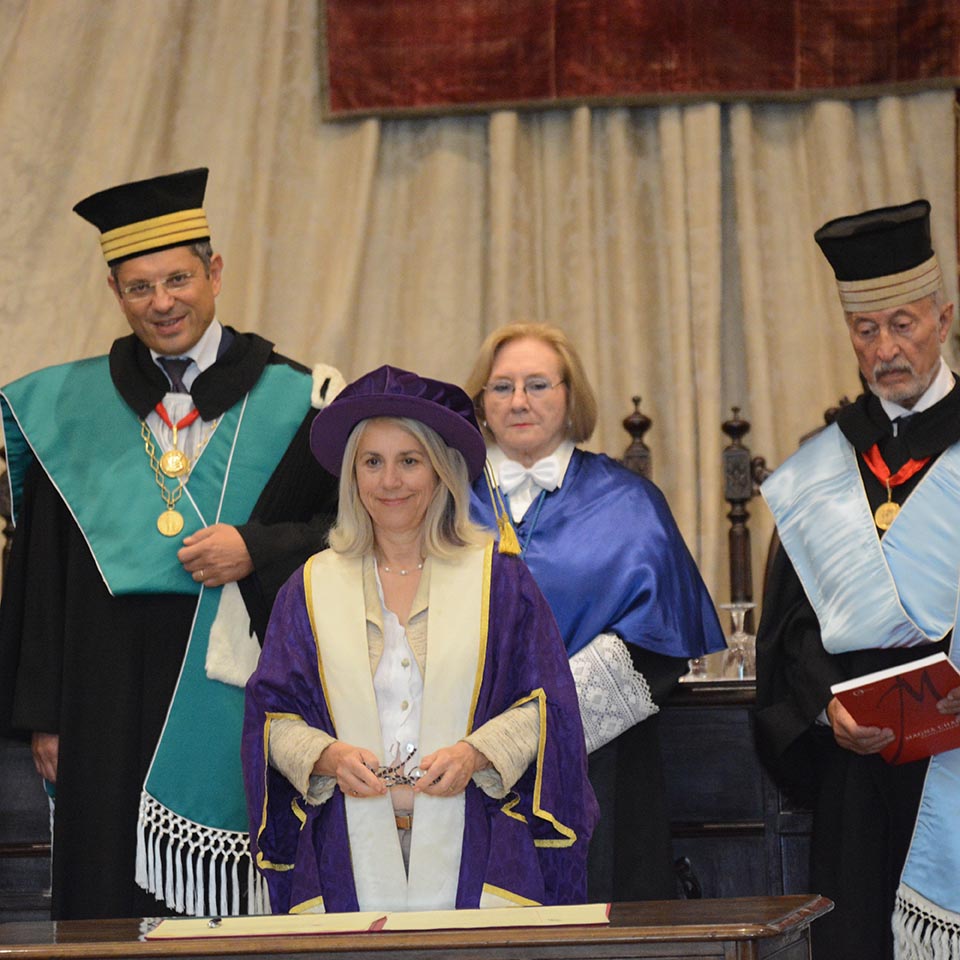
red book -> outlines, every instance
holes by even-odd
[[[896,667],[872,673],[831,686],[831,691],[860,725],[892,729],[896,737],[880,754],[889,763],[897,765],[960,747],[960,715],[941,714],[935,706],[953,689],[960,686],[960,671],[943,652]]]

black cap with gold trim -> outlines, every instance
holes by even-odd
[[[208,168],[197,168],[123,184],[96,193],[75,204],[74,211],[101,230],[101,247],[107,263],[111,265],[133,257],[181,245],[210,239],[210,231],[202,205],[208,174]]]
[[[843,308],[848,312],[874,312],[912,302],[937,291],[942,285],[941,272],[931,243],[929,202],[922,198],[907,204],[885,207],[831,220],[816,231],[814,237],[834,271]]]

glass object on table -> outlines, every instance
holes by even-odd
[[[723,653],[722,668],[723,677],[729,679],[754,679],[756,674],[756,659],[755,636],[746,632],[744,626],[746,613],[757,605],[753,602],[739,601],[719,605],[721,609],[730,611],[733,631],[727,638],[727,650]]]
[[[681,681],[686,682],[705,680],[708,676],[708,663],[705,655],[700,657],[690,658],[688,661],[689,668],[688,673],[681,677]]]

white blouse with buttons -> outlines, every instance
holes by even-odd
[[[377,583],[383,618],[383,636],[384,648],[374,675],[374,685],[384,746],[382,761],[386,766],[406,758],[411,751],[418,749],[423,691],[423,679],[417,662],[403,627],[395,614],[386,607],[381,582],[377,571]],[[412,759],[405,767],[412,769],[419,764],[420,756],[413,751]]]

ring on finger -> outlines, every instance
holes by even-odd
[[[200,568],[198,572],[199,574],[200,581],[203,581],[205,578],[204,569]]]

